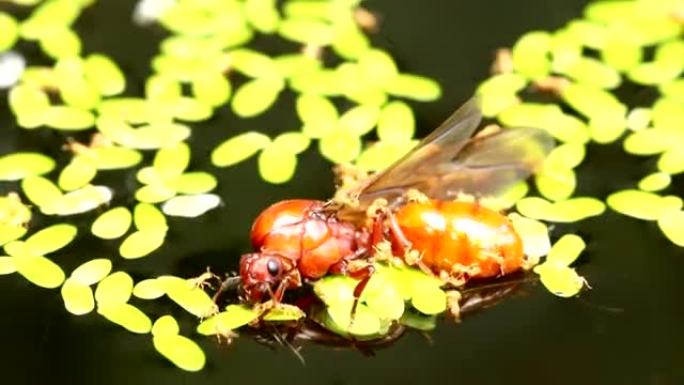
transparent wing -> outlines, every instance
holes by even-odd
[[[418,144],[415,149],[384,171],[372,177],[360,190],[358,196],[361,210],[378,198],[384,198],[391,202],[400,197],[409,189],[417,189],[432,199],[453,199],[460,193],[479,195],[495,194],[516,182],[529,176],[542,162],[553,146],[553,139],[543,130],[531,128],[508,128],[494,134],[470,138],[482,119],[476,99],[472,99],[460,108],[435,131]]]

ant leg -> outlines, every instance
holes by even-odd
[[[378,244],[384,240],[384,232],[385,228],[384,221],[387,214],[383,211],[379,211],[376,215],[373,220],[371,235],[371,240],[369,249],[373,250]]]
[[[404,256],[411,248],[411,243],[406,237],[397,220],[395,216],[391,212],[387,214],[387,218],[389,222],[389,231],[392,242],[396,247],[398,252]]]
[[[363,293],[375,270],[374,265],[369,265],[350,273],[351,278],[360,279],[360,280],[355,287],[353,293],[354,297],[354,301],[351,310],[351,314],[350,318],[349,329],[353,326],[355,316],[358,305],[361,297]]]
[[[216,304],[224,292],[234,288],[241,282],[240,276],[236,276],[232,277],[228,277],[222,281],[220,286],[217,291],[212,298],[212,301]]]

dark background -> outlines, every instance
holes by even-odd
[[[444,322],[427,338],[414,332],[369,358],[356,351],[309,345],[303,350],[305,366],[286,348],[271,350],[246,337],[228,346],[197,336],[208,357],[207,367],[196,375],[178,370],[154,352],[149,335],[133,335],[93,314],[76,318],[65,311],[58,290],[39,289],[17,275],[0,277],[0,383],[13,384],[298,384],[681,384],[684,379],[682,357],[684,313],[680,306],[684,285],[680,278],[684,265],[684,251],[667,242],[654,224],[627,218],[608,211],[603,216],[572,225],[556,226],[554,236],[574,231],[586,238],[589,246],[578,267],[594,289],[575,299],[559,299],[533,284],[520,295],[456,324]],[[201,274],[207,265],[219,272],[235,269],[239,255],[248,250],[248,232],[253,218],[268,204],[287,197],[324,198],[333,193],[330,165],[322,160],[313,146],[303,155],[294,180],[283,186],[266,185],[257,176],[255,158],[229,169],[214,169],[208,162],[208,153],[218,142],[250,128],[270,133],[298,128],[292,99],[285,97],[270,113],[256,119],[238,120],[225,107],[209,122],[193,125],[193,168],[212,171],[221,181],[217,191],[226,205],[196,220],[172,220],[169,239],[163,248],[147,259],[126,262],[115,256],[118,242],[104,243],[91,239],[84,227],[76,243],[54,257],[68,272],[83,261],[97,257],[111,257],[116,267],[130,272],[136,279],[170,273],[187,277]],[[382,24],[373,41],[393,54],[402,70],[436,78],[445,90],[439,102],[415,105],[418,125],[424,135],[471,95],[478,83],[486,77],[496,48],[512,45],[523,32],[540,29],[553,30],[581,14],[585,0],[469,1],[422,1],[371,0],[364,4],[381,16]],[[83,14],[76,27],[83,38],[86,52],[106,52],[122,65],[129,80],[128,93],[140,95],[159,38],[165,35],[159,28],[142,28],[129,24],[133,1],[102,0]],[[590,146],[587,161],[579,169],[579,193],[605,198],[610,192],[632,186],[653,168],[652,160],[629,157],[617,146]],[[63,136],[50,130],[24,131],[14,127],[3,92],[0,99],[1,154],[19,149],[43,151],[65,162],[69,156],[58,149]],[[182,321],[183,334],[191,336],[196,322],[167,301],[139,302],[135,303],[154,316],[171,312]],[[98,175],[98,181],[122,191],[135,186],[134,171]],[[132,204],[128,193],[116,196],[115,204]],[[86,225],[94,218],[94,214],[75,217],[77,223]],[[682,177],[670,191],[682,196]],[[36,53],[36,46],[22,43],[23,52]],[[39,216],[33,223],[36,227],[49,222]],[[3,191],[17,190],[14,184],[3,184]],[[265,42],[264,50],[279,50]]]

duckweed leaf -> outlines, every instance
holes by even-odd
[[[399,101],[395,101],[384,106],[379,115],[377,131],[378,136],[381,141],[394,142],[404,142],[412,139],[415,132],[415,119],[411,108],[406,104]]]
[[[526,217],[553,222],[576,222],[594,216],[602,214],[605,210],[605,204],[598,199],[586,197],[577,197],[552,203],[538,197],[526,197],[517,202],[516,207],[517,211]]]
[[[43,175],[53,170],[55,166],[54,160],[42,154],[29,152],[17,152],[0,157],[0,180],[5,181],[11,181],[20,180],[30,176]]]
[[[180,281],[178,282],[180,283],[167,285],[165,292],[169,298],[184,309],[199,318],[205,317],[216,313],[216,305],[203,289],[192,285],[188,285],[186,282]]]
[[[214,189],[217,184],[216,178],[211,174],[204,172],[190,172],[178,176],[174,181],[176,192],[182,194],[200,194],[208,192]]]
[[[259,312],[246,305],[229,305],[226,310],[215,315],[207,319],[198,325],[197,330],[198,333],[204,335],[213,335],[217,334],[222,335],[228,335],[231,331],[247,324],[255,320],[259,316]]]
[[[101,214],[92,224],[91,229],[92,234],[103,239],[115,239],[124,235],[130,227],[132,222],[132,216],[127,207],[115,207]]]
[[[424,314],[430,315],[442,313],[447,309],[447,297],[445,292],[435,285],[416,283],[414,287],[411,299],[411,303],[414,308]]]
[[[339,164],[351,162],[359,156],[362,144],[360,139],[354,132],[338,129],[327,134],[319,140],[319,149],[322,155],[333,163]]]
[[[89,110],[95,108],[100,101],[100,95],[95,87],[81,77],[70,76],[59,79],[60,87],[60,96],[63,102],[68,106],[84,110]]]
[[[657,166],[659,170],[665,173],[672,174],[672,175],[677,174],[684,172],[684,155],[682,153],[680,148],[672,148],[662,154],[658,161]]]
[[[55,28],[50,31],[50,33],[42,36],[39,42],[43,52],[54,59],[77,56],[80,54],[82,46],[79,36],[73,31],[67,28]]]
[[[670,208],[667,202],[661,197],[656,194],[644,191],[634,190],[622,190],[608,196],[606,202],[611,209],[622,214],[644,220],[656,220]]]
[[[239,163],[255,154],[259,151],[267,146],[271,141],[269,137],[263,134],[256,132],[247,132],[233,137],[223,142],[212,151],[211,158],[212,164],[218,167],[227,167]]]
[[[49,215],[54,215],[65,216],[83,213],[94,209],[109,202],[112,197],[112,191],[108,188],[104,186],[99,186],[87,185],[85,187],[72,191],[53,200],[40,207],[43,213]]]
[[[231,51],[230,54],[232,65],[236,70],[247,76],[254,78],[275,78],[279,77],[280,72],[274,60],[269,56],[260,52],[245,48],[242,48]]]
[[[299,18],[289,18],[281,21],[278,30],[279,35],[288,40],[305,44],[312,44],[320,46],[329,45],[333,40],[335,35],[334,30],[331,25],[318,20]]]
[[[362,53],[358,59],[358,63],[363,73],[363,78],[372,84],[376,86],[382,87],[389,84],[398,76],[399,72],[396,64],[391,56],[387,52],[377,49],[369,49]]]
[[[17,269],[13,257],[5,256],[0,256],[0,275],[6,275],[11,274],[17,271]]]
[[[328,318],[325,326],[334,331],[352,334],[358,336],[368,336],[380,334],[382,328],[382,324],[378,316],[364,304],[358,304],[352,322],[351,306],[330,306],[327,310]]]
[[[532,79],[538,79],[546,76],[550,73],[551,64],[548,56],[551,46],[551,37],[549,33],[541,31],[533,31],[525,34],[516,42],[511,51],[513,67],[516,72]]]
[[[295,321],[302,318],[306,316],[306,314],[299,307],[282,303],[277,305],[271,309],[264,315],[262,320],[270,322]]]
[[[204,353],[198,345],[193,341],[184,336],[171,334],[169,335],[164,334],[153,336],[153,343],[156,350],[175,365],[184,370],[194,372],[201,370],[205,365],[206,359]]]
[[[105,55],[97,54],[91,54],[84,60],[84,74],[87,80],[96,87],[100,94],[106,96],[111,96],[119,94],[125,90],[126,84],[126,80],[122,71],[114,61]]]
[[[258,166],[261,177],[267,182],[275,184],[281,184],[290,180],[294,175],[296,169],[297,161],[296,155],[283,148],[278,147],[272,144],[265,148],[260,154],[258,158]]]
[[[552,246],[546,258],[546,262],[568,266],[574,262],[585,248],[586,245],[582,238],[574,234],[565,234]]]
[[[223,74],[203,74],[205,75],[195,77],[192,82],[192,92],[195,98],[202,103],[209,106],[216,107],[223,105],[229,100],[232,93],[232,88],[228,79]]]
[[[437,82],[428,78],[416,75],[402,73],[396,77],[385,87],[385,91],[395,96],[402,97],[419,101],[432,101],[438,99],[441,95],[441,88]]]
[[[70,278],[71,279],[81,284],[89,286],[99,282],[109,275],[112,268],[112,264],[110,260],[105,258],[91,260],[82,264],[72,271]]]
[[[562,167],[545,166],[542,171],[535,176],[536,185],[541,195],[548,199],[555,201],[567,199],[572,195],[576,187],[576,178],[574,170]]]
[[[32,254],[42,255],[50,253],[60,249],[71,243],[77,234],[77,229],[75,226],[67,224],[56,224],[41,230],[30,236],[26,241],[26,245]]]
[[[19,36],[19,23],[10,15],[4,12],[0,12],[0,30],[4,31],[2,36],[0,38],[0,52],[6,51],[12,48],[17,40]]]
[[[153,163],[154,170],[161,174],[162,178],[180,175],[189,165],[191,155],[189,146],[184,142],[180,142],[171,146],[159,149],[156,154]]]
[[[24,226],[1,223],[0,226],[0,245],[3,245],[7,243],[18,239],[22,237],[27,231],[27,230]]]
[[[237,89],[232,100],[231,105],[233,112],[240,117],[245,118],[257,116],[272,106],[275,102],[279,94],[284,87],[284,83],[282,79],[278,78],[260,78],[244,83],[241,87]]]
[[[66,310],[75,315],[83,315],[91,312],[95,307],[95,303],[92,290],[89,286],[81,283],[73,279],[69,278],[63,283],[61,290],[61,294]]]
[[[98,304],[97,312],[110,321],[117,324],[134,333],[143,334],[149,333],[152,327],[152,323],[148,316],[140,310],[134,306],[126,303],[118,303]]]
[[[169,315],[165,315],[159,318],[152,324],[151,334],[156,337],[161,336],[175,335],[180,332],[180,328],[177,322],[173,316]]]
[[[97,167],[88,159],[78,156],[73,158],[69,164],[63,168],[58,178],[58,184],[61,189],[67,191],[75,190],[83,187],[89,184],[93,180],[97,173]]]
[[[273,141],[275,146],[286,149],[295,154],[298,154],[306,150],[309,146],[311,142],[311,139],[302,133],[293,131],[294,132],[286,132],[278,135]]]
[[[656,172],[646,176],[639,181],[638,185],[639,189],[644,191],[651,192],[659,191],[668,187],[671,182],[671,178],[669,174],[662,172]]]
[[[668,211],[658,218],[658,226],[666,237],[677,246],[684,247],[684,211],[680,210],[672,210]]]
[[[389,274],[376,273],[372,277],[363,293],[363,298],[367,306],[381,319],[396,320],[400,318],[404,312],[405,307],[403,297],[391,280]]]
[[[95,291],[95,299],[98,303],[98,307],[115,304],[121,304],[125,303],[130,299],[133,289],[133,279],[126,272],[121,271],[110,274],[99,282]]]
[[[159,298],[166,294],[165,288],[163,286],[162,282],[156,279],[147,279],[137,283],[134,287],[133,291],[133,295],[139,298],[148,300],[155,299]]]
[[[344,130],[349,131],[358,136],[362,136],[370,132],[376,125],[380,117],[380,110],[377,106],[367,105],[359,105],[348,110],[339,117],[339,126]],[[401,124],[405,128],[413,123],[413,116],[411,112],[411,121],[407,124]]]
[[[144,257],[153,252],[163,245],[166,234],[166,230],[138,230],[125,238],[119,248],[119,252],[122,257],[126,259],[136,259]]]
[[[561,297],[571,297],[579,293],[585,283],[585,280],[577,274],[575,270],[561,264],[549,263],[545,263],[536,267],[535,266],[535,271],[540,275],[540,279],[543,285],[552,293]]]
[[[135,225],[138,230],[165,231],[169,228],[166,219],[160,210],[154,205],[144,203],[140,203],[135,206],[133,217]]]
[[[522,240],[524,254],[529,258],[533,259],[537,259],[548,254],[551,247],[547,226],[543,223],[534,219],[524,217],[519,215],[511,214],[510,218],[517,233],[521,236]]]
[[[213,110],[211,106],[198,99],[187,97],[181,97],[171,102],[168,102],[173,112],[173,116],[178,119],[184,121],[197,122],[209,119],[213,114]]]
[[[217,207],[222,202],[219,196],[212,194],[198,194],[196,195],[178,196],[170,199],[162,205],[162,210],[166,215],[192,218],[197,217]]]
[[[176,191],[168,185],[160,183],[161,184],[147,185],[142,187],[136,191],[135,196],[136,200],[140,202],[152,204],[162,202],[167,200],[171,198],[176,195]]]
[[[56,264],[49,259],[43,256],[33,255],[21,255],[12,257],[18,272],[29,281],[40,287],[51,289],[59,287],[64,281],[65,275],[62,269]]]
[[[95,126],[95,116],[89,111],[76,107],[68,106],[51,106],[45,110],[44,121],[45,125],[59,130],[70,131],[79,131],[89,129]]]
[[[123,147],[111,146],[109,147],[103,147],[92,149],[91,151],[94,156],[94,161],[95,167],[99,170],[109,170],[129,168],[139,164],[142,159],[142,154],[136,150]]]
[[[298,115],[304,124],[303,132],[310,137],[315,138],[319,138],[324,136],[337,125],[338,114],[334,104],[328,99],[320,95],[308,94],[303,94],[297,98],[296,107]]]

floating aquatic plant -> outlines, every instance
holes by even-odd
[[[212,150],[211,161],[215,167],[230,167],[256,155],[259,176],[268,183],[284,184],[296,174],[298,155],[314,144],[322,156],[333,163],[352,163],[368,173],[382,170],[417,145],[411,101],[433,101],[441,96],[441,86],[429,78],[403,72],[388,52],[373,47],[362,22],[358,21],[359,1],[289,1],[280,4],[272,0],[140,2],[133,17],[141,23],[157,22],[169,31],[150,65],[154,73],[146,80],[144,96],[121,96],[130,82],[116,62],[102,53],[89,54],[71,25],[93,1],[13,0],[18,6],[36,6],[24,20],[0,11],[0,72],[10,74],[0,80],[0,87],[10,87],[8,103],[18,125],[27,130],[55,130],[60,136],[93,135],[88,146],[68,139],[66,146],[74,156],[61,168],[49,156],[27,149],[0,156],[0,181],[20,182],[21,192],[43,215],[68,216],[92,211],[110,202],[115,192],[106,186],[92,184],[102,171],[140,166],[145,151],[156,151],[152,164],[137,169],[137,205],[108,208],[91,223],[92,234],[107,241],[122,238],[118,253],[125,259],[143,258],[162,246],[169,230],[165,215],[194,218],[220,205],[220,197],[210,193],[217,185],[216,177],[205,171],[187,171],[192,155],[187,141],[193,134],[193,123],[210,119],[220,109],[228,109],[241,120],[262,115],[283,99],[286,90],[294,92],[300,126],[275,135],[268,126],[245,132],[226,131],[225,139]],[[620,141],[627,154],[658,157],[656,168],[628,189],[609,194],[605,203],[616,212],[657,223],[663,234],[677,246],[684,247],[682,199],[669,192],[672,177],[684,171],[684,135],[680,124],[684,117],[684,52],[679,2],[639,0],[590,3],[582,17],[555,31],[534,31],[526,34],[500,56],[499,70],[477,88],[483,114],[506,126],[527,126],[545,129],[559,142],[533,180],[540,197],[530,195],[528,183],[520,182],[502,195],[482,200],[496,209],[516,209],[509,217],[523,240],[527,262],[548,290],[562,297],[574,296],[587,284],[572,266],[586,245],[577,235],[564,234],[551,246],[547,222],[576,222],[604,213],[606,204],[596,197],[574,197],[577,186],[576,168],[585,160],[587,142],[606,145]],[[293,322],[307,316],[335,333],[362,339],[383,335],[396,322],[423,330],[434,329],[436,315],[443,313],[461,298],[457,291],[446,291],[442,281],[417,269],[381,262],[351,317],[357,280],[344,276],[325,276],[312,287],[323,307],[309,314],[292,305],[267,303],[257,308],[233,303],[220,312],[199,281],[170,276],[134,280],[124,269],[113,272],[110,258],[85,261],[68,276],[54,259],[44,256],[66,247],[76,237],[76,228],[65,223],[29,230],[32,211],[15,194],[0,198],[0,241],[8,256],[0,256],[0,274],[19,273],[39,287],[60,288],[65,309],[76,316],[96,311],[108,320],[135,333],[151,333],[155,349],[175,365],[190,372],[204,368],[206,358],[194,341],[179,334],[179,323],[168,314],[153,320],[130,301],[153,300],[165,296],[194,317],[206,319],[197,326],[198,334],[230,337],[241,328],[264,322]],[[629,106],[611,91],[626,81],[657,89],[661,96],[652,106]],[[302,49],[274,57],[248,46],[258,34],[300,45]],[[19,40],[34,41],[53,64],[34,66],[13,50]],[[528,92],[549,92],[557,98],[555,103],[526,102]],[[323,55],[337,55],[338,65],[325,66]],[[644,62],[646,50],[654,50],[653,57]],[[378,142],[364,143],[373,134]]]

